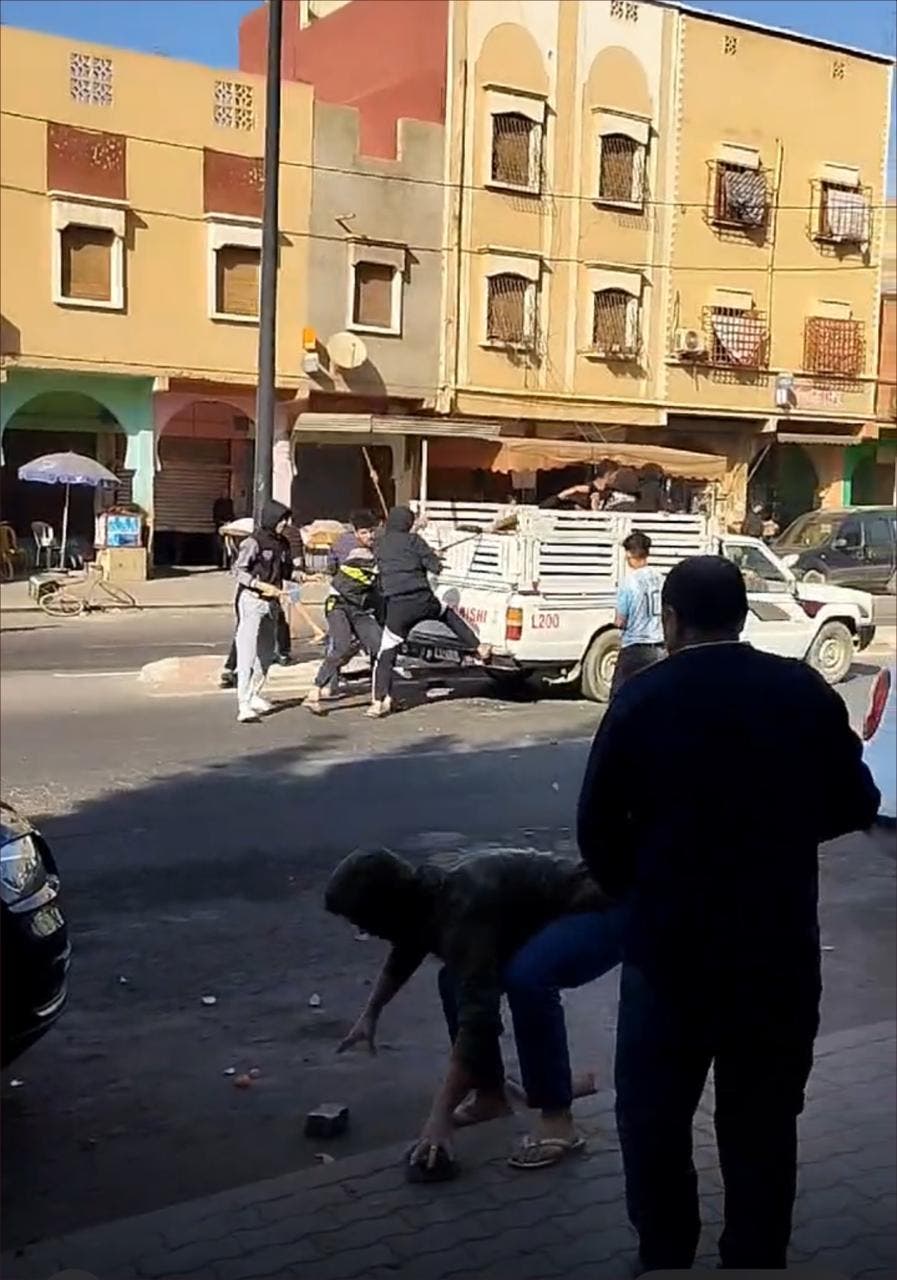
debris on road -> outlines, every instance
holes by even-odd
[[[310,996],[308,1001],[309,1007],[316,1009],[320,1008],[322,1005],[322,1000],[320,994],[315,993]]]
[[[426,692],[426,697],[431,700],[441,699],[446,698],[451,696],[451,690],[443,686],[428,688]]]
[[[349,1115],[349,1108],[343,1104],[323,1103],[306,1115],[305,1128],[305,1135],[309,1137],[318,1137],[333,1138],[341,1135],[348,1129]]]
[[[370,940],[370,934],[364,931],[358,931],[354,936],[356,941],[365,942]]]
[[[226,1077],[234,1077],[237,1073],[235,1067],[228,1067],[221,1073]]]
[[[129,980],[125,975],[120,975],[117,980],[119,985],[124,986],[129,985]]]
[[[322,1164],[331,1164],[335,1162],[335,1157],[328,1153],[324,1152],[317,1152],[315,1155],[315,1159]]]
[[[559,793],[560,787],[558,782],[554,781],[551,785],[552,790]]]
[[[15,1078],[10,1081],[10,1088],[14,1089],[23,1087],[25,1082],[21,1079]]]
[[[247,1074],[239,1074],[234,1077],[233,1082],[234,1087],[240,1089],[249,1089],[253,1084],[251,1077]]]
[[[262,1074],[261,1070],[258,1066],[254,1066],[249,1070],[248,1074],[251,1080],[255,1080],[260,1078]]]
[[[205,995],[201,997],[201,1003],[205,1006],[210,1007],[217,1004],[217,997],[213,995]]]

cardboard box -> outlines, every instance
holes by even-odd
[[[147,577],[147,551],[145,547],[119,548],[104,548],[98,551],[96,562],[105,579],[115,583],[127,583],[145,581]]]

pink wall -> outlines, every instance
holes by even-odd
[[[283,77],[314,84],[316,97],[324,102],[356,107],[360,114],[360,151],[367,156],[396,159],[398,118],[444,123],[445,107],[448,0],[357,0],[300,31],[297,0],[284,0]],[[240,69],[264,75],[266,55],[267,11],[264,6],[249,13],[240,25]]]

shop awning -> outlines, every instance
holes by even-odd
[[[463,439],[439,439],[430,443],[429,463],[431,468],[482,470],[504,473],[549,470],[580,464],[587,465],[607,460],[638,467],[651,464],[661,467],[666,474],[690,479],[717,480],[726,475],[727,459],[721,456],[652,445],[518,439],[505,439],[499,442]]]
[[[847,447],[861,443],[859,436],[827,433],[807,433],[778,431],[775,438],[779,443],[788,444],[817,445],[829,445]]]
[[[379,436],[388,435],[413,435],[439,437],[461,437],[476,440],[495,440],[501,435],[501,422],[486,420],[467,420],[424,416],[306,412],[298,415],[293,425],[293,432],[326,433]]]

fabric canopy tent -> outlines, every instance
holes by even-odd
[[[429,465],[433,468],[480,470],[505,473],[559,469],[575,464],[593,465],[605,460],[637,467],[653,464],[671,476],[709,481],[722,479],[727,470],[727,458],[720,456],[651,445],[515,439],[488,441],[469,439],[434,439],[429,442]]]

